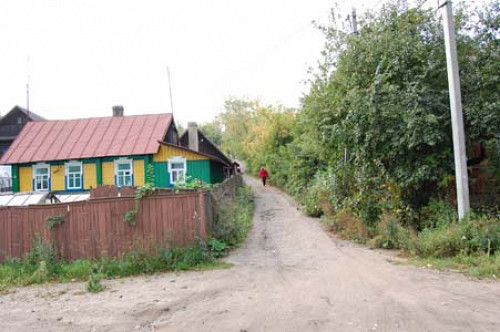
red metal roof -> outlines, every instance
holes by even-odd
[[[0,164],[12,164],[59,160],[77,159],[110,156],[123,156],[153,154],[157,152],[159,147],[159,141],[163,141],[172,121],[172,114],[157,114],[153,115],[142,115],[118,117],[109,117],[67,120],[28,122],[1,160]]]

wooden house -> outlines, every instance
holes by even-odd
[[[236,168],[231,160],[227,158],[223,152],[203,134],[204,133],[200,130],[195,122],[188,122],[188,129],[181,135],[180,140],[181,145],[195,151],[197,151],[207,155],[215,156],[219,160],[223,162],[223,174],[219,174],[219,176],[228,176],[235,173]]]
[[[152,181],[156,187],[172,187],[175,181],[182,181],[186,178],[199,179],[211,184],[224,180],[224,171],[227,166],[227,159],[181,146],[172,114],[162,114],[123,116],[123,107],[113,107],[113,117],[107,117],[68,120],[29,122],[23,129],[8,151],[0,160],[0,164],[12,165],[12,192],[48,191],[59,192],[84,191],[101,185],[132,186],[140,186]]]
[[[24,126],[29,122],[34,121],[44,121],[45,119],[38,115],[19,106],[15,106],[4,116],[0,120],[0,158],[5,154],[12,143],[21,131]]]

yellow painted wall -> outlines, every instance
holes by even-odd
[[[53,165],[50,167],[51,171],[51,190],[65,190],[65,169],[64,165]]]
[[[192,152],[181,149],[171,146],[161,145],[159,150],[153,157],[154,162],[164,162],[173,157],[178,156],[186,158],[188,160],[204,160],[209,159],[208,157]]]
[[[133,160],[133,170],[134,186],[143,186],[145,181],[145,179],[144,160]]]
[[[114,162],[102,162],[102,184],[105,185],[115,185],[115,177]]]
[[[29,192],[33,191],[33,172],[32,167],[19,167],[19,181],[20,189],[19,187],[20,192]]]
[[[90,187],[95,188],[97,187],[97,178],[96,165],[94,164],[83,164],[83,171],[84,185],[84,189],[90,189]]]

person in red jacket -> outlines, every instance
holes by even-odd
[[[268,174],[267,170],[263,167],[262,166],[259,172],[259,176],[262,180],[263,185],[266,186],[266,180],[268,176]]]

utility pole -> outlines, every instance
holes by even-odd
[[[452,123],[452,129],[454,152],[458,211],[459,219],[463,219],[470,210],[469,193],[467,166],[467,160],[465,146],[465,136],[460,83],[454,25],[453,20],[452,5],[450,0],[445,0],[445,2],[439,6],[443,13],[443,22],[449,86],[450,104]]]
[[[357,24],[357,16],[355,7],[352,7],[352,23],[353,33],[356,34],[358,33]]]

